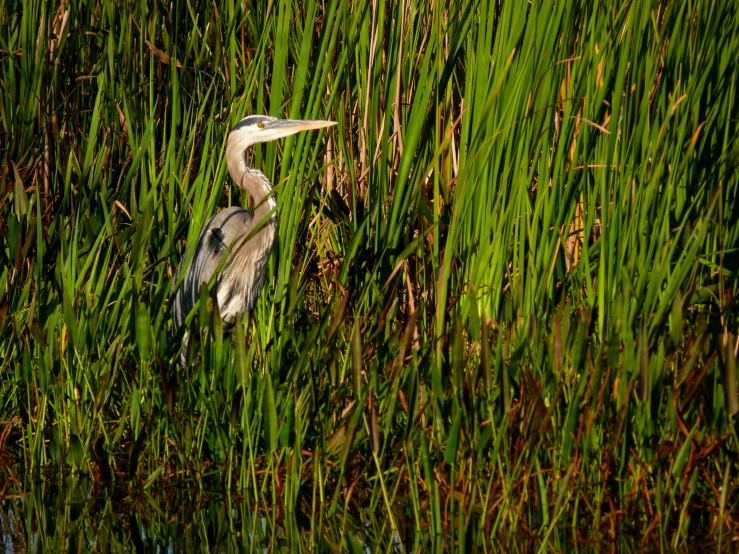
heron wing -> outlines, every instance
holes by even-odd
[[[176,293],[172,309],[172,313],[175,331],[180,329],[189,313],[199,301],[201,287],[203,283],[208,283],[216,270],[223,256],[236,238],[247,236],[254,220],[251,213],[239,207],[232,207],[220,211],[209,220],[200,235],[190,262],[186,269],[182,282]],[[173,288],[178,281],[180,274],[190,254],[190,248],[181,262],[174,279]]]

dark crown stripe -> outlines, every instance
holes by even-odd
[[[240,129],[246,127],[250,126],[255,125],[261,122],[265,123],[270,121],[269,117],[261,115],[251,115],[253,116],[248,116],[241,120],[232,130],[232,132]]]

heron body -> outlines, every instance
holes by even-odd
[[[276,203],[270,182],[265,173],[247,166],[245,155],[247,149],[254,144],[278,139],[301,131],[328,127],[336,123],[328,121],[300,120],[283,120],[266,116],[252,115],[241,120],[229,134],[226,153],[229,172],[236,185],[250,194],[255,204],[254,214],[240,207],[230,207],[219,212],[208,221],[200,235],[188,265],[189,251],[180,263],[172,286],[176,286],[185,265],[181,286],[177,288],[172,307],[173,328],[176,333],[185,325],[187,316],[199,302],[201,287],[207,285],[220,266],[220,272],[215,281],[216,294],[219,311],[227,330],[232,326],[237,316],[252,310],[260,294],[266,272],[266,266],[277,232]],[[188,335],[186,331],[181,358],[184,364]]]

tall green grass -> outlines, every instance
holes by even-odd
[[[737,333],[736,291],[739,262],[737,61],[739,57],[739,14],[730,2],[527,2],[324,1],[138,3],[84,0],[57,3],[31,0],[0,5],[0,172],[3,184],[0,215],[0,466],[10,487],[21,490],[35,472],[90,476],[104,494],[134,497],[166,485],[235,494],[266,527],[311,530],[297,538],[305,548],[361,551],[360,543],[416,552],[442,541],[450,551],[494,551],[525,539],[540,551],[570,549],[604,541],[628,547],[683,549],[696,540],[731,550],[738,540]],[[229,182],[223,152],[229,127],[248,113],[337,120],[337,128],[255,148],[249,156],[276,184],[280,230],[261,301],[230,338],[205,294],[200,309],[203,361],[192,370],[178,367],[179,337],[172,337],[168,298],[174,268],[207,219],[221,207],[247,201]]]

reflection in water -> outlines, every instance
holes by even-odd
[[[531,537],[488,537],[475,528],[475,518],[470,518],[470,525],[461,533],[445,528],[444,536],[434,536],[428,525],[421,524],[420,531],[414,526],[412,515],[399,505],[392,507],[401,532],[393,532],[381,508],[373,513],[369,505],[360,514],[332,513],[319,509],[315,518],[309,518],[304,513],[290,514],[271,505],[248,502],[241,497],[225,496],[205,491],[172,487],[144,490],[140,486],[126,493],[124,485],[96,482],[86,477],[69,476],[62,481],[54,479],[22,483],[13,479],[6,483],[0,482],[0,553],[81,552],[157,553],[204,552],[324,552],[357,554],[414,552],[528,552],[537,550],[539,542]],[[581,548],[574,543],[571,552],[608,550]]]
[[[309,519],[301,526],[296,518],[287,526],[288,516],[280,522],[275,521],[274,514],[228,497],[218,497],[204,492],[171,488],[154,492],[146,491],[120,498],[98,491],[88,479],[70,478],[61,483],[38,482],[20,491],[6,491],[0,502],[0,545],[5,553],[48,552],[148,552],[166,553],[187,552],[295,552],[308,551],[318,546],[321,551],[346,551],[347,540],[342,540],[341,527],[325,529],[319,537],[311,528]],[[361,544],[363,553],[371,551],[355,538],[352,545]]]
[[[12,479],[0,484],[0,553],[8,554],[54,552],[178,553],[183,552],[326,552],[364,554],[375,552],[442,552],[441,539],[425,532],[418,535],[406,528],[400,535],[391,531],[386,518],[372,517],[365,513],[356,519],[348,513],[325,514],[312,519],[303,514],[284,514],[279,510],[246,502],[240,497],[225,496],[197,490],[168,487],[153,491],[140,489],[124,494],[122,486],[102,485],[87,478],[70,476],[63,480],[41,480],[25,483]]]

